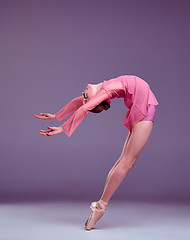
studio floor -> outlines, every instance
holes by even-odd
[[[91,231],[85,231],[84,224],[90,213],[90,202],[58,201],[52,202],[14,203],[0,203],[0,240],[32,240],[36,239],[45,240],[60,240],[79,239],[83,240],[88,239],[96,239],[105,240],[103,239],[116,240],[122,239],[129,240],[144,240],[177,240],[190,240],[190,205],[186,204],[140,202],[126,201],[110,201],[106,212],[104,215]]]

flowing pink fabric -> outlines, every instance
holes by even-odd
[[[56,119],[60,122],[67,118],[67,117],[72,116],[61,126],[66,134],[69,138],[75,130],[82,121],[87,115],[89,110],[91,110],[103,101],[111,103],[111,99],[116,98],[124,98],[124,103],[127,107],[129,109],[124,119],[124,124],[129,131],[131,131],[135,124],[142,120],[147,114],[149,104],[150,105],[158,105],[158,102],[155,96],[151,90],[149,85],[142,79],[136,76],[132,75],[125,75],[115,78],[111,79],[107,81],[103,81],[103,86],[87,103],[83,104],[83,96],[76,97],[64,107],[60,111],[56,113]]]

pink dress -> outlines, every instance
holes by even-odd
[[[132,75],[125,75],[115,78],[111,79],[107,81],[103,81],[103,86],[87,103],[83,104],[83,96],[76,97],[58,112],[55,115],[57,120],[60,122],[67,118],[67,117],[72,116],[61,126],[66,134],[69,138],[75,130],[82,121],[87,115],[89,110],[91,110],[103,101],[108,101],[106,102],[111,103],[111,99],[116,98],[124,98],[124,103],[128,109],[128,110],[124,118],[124,124],[130,132],[134,126],[134,125],[146,117],[148,113],[148,109],[149,105],[158,105],[158,102],[155,96],[151,90],[149,85],[142,79],[136,76]]]

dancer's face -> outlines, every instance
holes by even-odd
[[[91,98],[96,94],[94,86],[93,86],[90,84],[88,84],[88,85],[84,92],[82,92],[82,93],[84,97],[83,104],[84,104],[90,100],[90,98]],[[95,113],[99,113],[103,111],[104,110],[104,106],[102,105],[97,105],[96,107],[89,111]]]
[[[83,104],[84,104],[89,101],[89,99],[93,97],[95,95],[95,91],[94,87],[90,84],[89,83],[84,92],[82,92],[82,93],[84,97],[84,99]]]

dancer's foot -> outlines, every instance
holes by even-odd
[[[107,205],[108,203],[100,199],[98,202],[92,202],[90,206],[91,210],[91,213],[85,224],[85,229],[88,230],[92,229],[92,228],[100,219],[104,214],[107,208]]]

